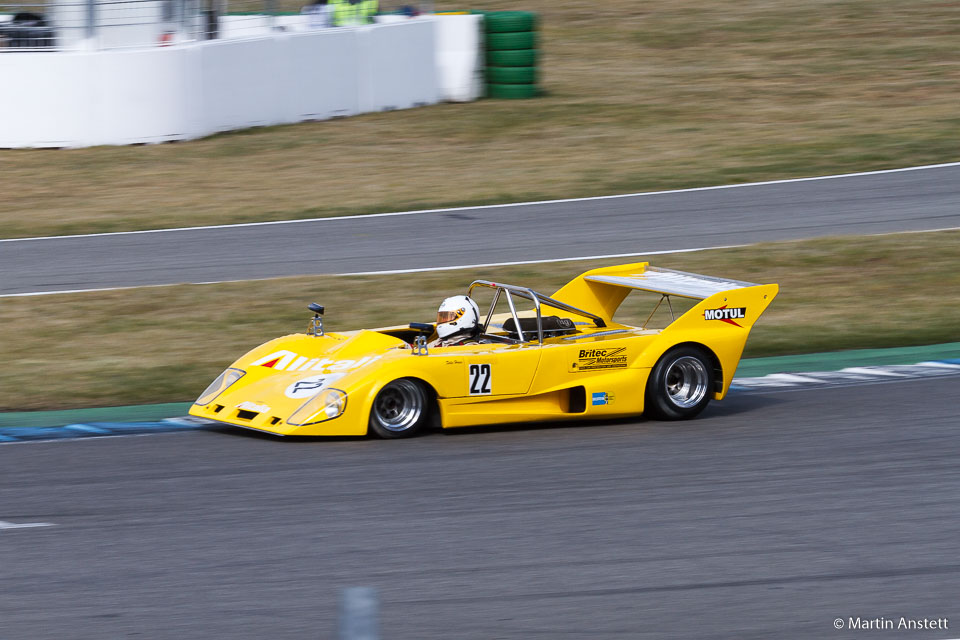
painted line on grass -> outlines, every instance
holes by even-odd
[[[718,190],[722,190],[858,177],[956,167],[960,166],[960,162],[950,162],[937,164],[882,170],[849,173],[734,184],[600,196],[472,206],[468,206],[366,214],[359,214],[330,217],[200,226],[113,232],[1,239],[0,243],[5,242],[32,241],[57,239],[181,232],[190,231],[310,223],[366,218],[437,214],[473,210],[478,210],[595,201]]]

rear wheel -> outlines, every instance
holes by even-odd
[[[389,439],[411,437],[421,432],[428,422],[429,404],[427,393],[421,382],[408,378],[402,378],[393,381],[384,386],[376,396],[371,411],[369,423],[371,430],[378,436]]]
[[[691,346],[673,349],[661,357],[653,369],[647,384],[645,402],[645,414],[665,420],[679,420],[692,418],[702,412],[709,402],[713,392],[714,381],[712,360],[703,349]]]

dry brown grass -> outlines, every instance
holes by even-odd
[[[906,3],[896,0],[729,0],[707,3],[684,0],[606,0],[592,4],[571,0],[527,0],[521,5],[543,15],[545,97],[526,101],[481,101],[234,133],[193,142],[155,146],[51,151],[0,151],[0,235],[7,237],[277,219],[446,205],[589,195],[833,173],[958,160],[960,67],[956,44],[960,31],[960,3],[929,0]],[[478,0],[472,8],[518,8],[505,0]],[[460,3],[438,2],[438,9],[464,7]]]
[[[328,330],[343,330],[431,319],[441,298],[463,290],[474,277],[516,282],[550,293],[583,270],[617,261],[603,260],[381,277],[313,277],[212,285],[187,285],[0,300],[0,342],[3,346],[4,366],[0,370],[0,410],[47,409],[190,400],[226,365],[250,348],[273,337],[304,330],[309,316],[304,306],[314,299],[326,305]],[[753,247],[652,257],[653,264],[757,282],[778,282],[781,294],[754,329],[746,354],[756,356],[858,348],[917,345],[960,341],[960,253],[960,231],[849,239],[835,239],[758,245]]]

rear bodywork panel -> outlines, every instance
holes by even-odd
[[[296,334],[278,338],[254,349],[233,363],[221,378],[190,408],[191,415],[283,435],[332,436],[366,434],[372,402],[384,385],[398,378],[417,378],[427,385],[432,393],[440,425],[449,428],[525,421],[622,417],[643,412],[644,392],[650,371],[665,352],[679,345],[695,343],[714,357],[715,400],[725,397],[751,328],[777,294],[776,284],[759,285],[655,268],[644,262],[593,270],[579,276],[544,301],[553,301],[552,315],[572,321],[574,327],[561,335],[527,336],[527,341],[432,348],[423,356],[410,346],[414,334],[403,326],[322,335]],[[619,324],[612,317],[632,288],[700,301],[664,329],[654,330]],[[589,312],[591,318],[556,307],[565,305]],[[339,399],[335,409],[323,406],[335,391]]]

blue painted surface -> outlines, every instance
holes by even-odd
[[[131,435],[179,431],[208,429],[211,425],[203,424],[194,424],[173,419],[156,422],[99,422],[67,425],[58,427],[10,427],[0,428],[0,442],[17,442],[43,440],[74,439],[92,437]]]

